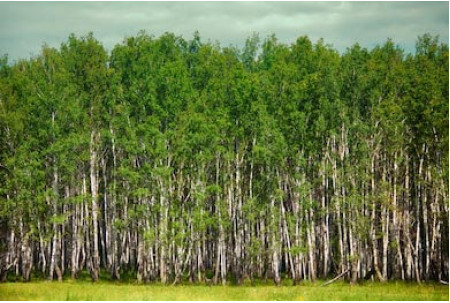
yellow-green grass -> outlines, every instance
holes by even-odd
[[[420,285],[413,283],[395,282],[381,283],[369,282],[352,286],[347,283],[340,281],[324,287],[320,287],[320,282],[315,284],[305,283],[295,286],[285,285],[278,287],[266,284],[237,286],[221,286],[189,285],[167,286],[152,284],[139,285],[131,283],[101,282],[93,283],[85,281],[74,281],[68,280],[61,283],[40,281],[27,283],[17,282],[9,282],[0,284],[0,300],[202,300],[206,301],[215,300],[304,300],[314,301],[325,300],[408,300],[413,301],[418,300],[449,301],[449,290],[448,286],[432,283],[428,283]]]

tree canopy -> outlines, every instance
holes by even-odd
[[[141,32],[118,43],[109,54],[92,34],[81,37],[72,35],[58,48],[43,46],[40,55],[12,63],[4,56],[0,61],[0,204],[1,240],[0,279],[15,275],[29,281],[31,274],[61,281],[66,272],[76,279],[84,269],[97,281],[101,270],[108,272],[113,280],[132,272],[140,282],[158,280],[164,283],[179,283],[187,279],[192,282],[241,283],[246,279],[271,278],[277,285],[285,277],[297,282],[336,275],[344,271],[351,282],[364,278],[418,280],[448,280],[449,132],[449,77],[448,46],[429,34],[418,37],[416,53],[407,54],[391,40],[370,50],[355,44],[341,54],[322,40],[314,42],[304,35],[291,44],[280,43],[274,35],[261,40],[257,34],[249,37],[242,49],[203,41],[197,31],[190,41],[171,33],[156,37]]]

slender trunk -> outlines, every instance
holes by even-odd
[[[30,281],[30,276],[32,265],[32,256],[31,252],[30,241],[28,233],[28,227],[24,226],[22,218],[23,217],[19,218],[19,225],[21,240],[21,244],[22,266],[22,275],[23,279],[26,283]]]
[[[86,267],[89,273],[92,275],[92,270],[91,247],[91,231],[89,219],[90,218],[88,201],[87,203],[86,199],[84,202],[83,200],[84,210],[84,240],[85,246],[84,251],[85,251],[84,255],[85,255],[84,259],[86,263]],[[87,193],[87,185],[86,176],[84,172],[83,173],[83,186],[82,193],[83,197],[86,197]]]
[[[309,209],[309,219],[310,225],[307,230],[308,243],[309,263],[309,272],[310,278],[312,282],[315,282],[316,278],[316,268],[314,256],[315,246],[315,225],[313,211],[312,205],[313,205],[312,193],[310,190],[310,203],[311,205]]]
[[[372,243],[373,261],[373,269],[377,277],[380,281],[384,280],[379,268],[379,259],[378,244],[378,240],[376,234],[376,215],[377,209],[376,198],[377,192],[375,186],[375,156],[372,157],[371,174],[371,180],[372,200],[372,204],[371,227],[371,239]]]
[[[422,175],[424,159],[423,157],[420,157],[419,162],[418,176],[417,195],[417,204],[415,208],[416,230],[415,240],[414,253],[413,251],[415,261],[414,264],[414,268],[416,281],[420,284],[421,283],[420,270],[420,259],[421,255],[420,250],[421,225],[420,218],[421,207],[419,207],[424,203],[423,198],[423,192],[422,194],[423,189],[421,184],[422,182]],[[425,154],[426,148],[425,144],[423,148]]]
[[[97,143],[98,135],[95,130],[91,130],[90,155],[90,181],[92,201],[92,230],[93,236],[92,240],[93,244],[92,257],[92,266],[91,275],[93,282],[98,281],[99,277],[99,244],[99,238],[98,215],[99,211],[98,200],[98,171],[97,164],[98,166],[97,151]]]
[[[394,235],[396,246],[396,261],[394,265],[395,278],[400,278],[403,280],[405,279],[404,272],[402,251],[401,249],[400,234],[401,224],[398,220],[399,208],[397,204],[397,172],[398,168],[397,159],[397,151],[394,154],[394,166],[392,186],[393,190],[393,208],[392,227]]]
[[[74,209],[72,217],[72,229],[71,250],[71,258],[70,262],[71,266],[71,278],[74,279],[77,277],[78,267],[78,237],[79,239],[78,232],[78,218],[79,206],[77,203],[74,207]]]
[[[242,163],[238,153],[236,153],[235,166],[235,202],[236,206],[235,213],[235,241],[236,239],[235,248],[235,277],[236,283],[241,284],[243,279],[242,272],[242,264],[243,242],[243,231],[242,208],[242,199],[241,176],[241,172],[240,168]]]
[[[61,270],[59,265],[60,257],[60,235],[58,229],[58,225],[55,219],[53,225],[53,236],[52,245],[51,262],[49,276],[49,280],[53,280],[54,273],[56,273],[58,281],[62,282],[62,275]],[[52,185],[54,194],[54,198],[52,201],[53,208],[53,212],[54,216],[58,216],[58,209],[57,205],[58,201],[58,171],[54,163],[53,170],[53,181]]]
[[[111,251],[111,261],[111,277],[114,279],[120,280],[120,250],[119,246],[120,238],[120,232],[114,228],[113,228],[112,224],[116,219],[116,187],[117,189],[116,175],[117,159],[115,141],[115,136],[113,128],[110,126],[111,139],[112,153],[113,158],[112,179],[111,207],[111,215],[110,224],[108,225],[110,237],[112,238],[112,244],[109,246]]]
[[[278,249],[279,244],[277,240],[277,235],[276,231],[278,225],[276,221],[275,210],[275,198],[274,196],[271,200],[271,234],[271,240],[272,262],[272,272],[273,270],[274,281],[275,285],[279,286],[281,284],[280,273],[279,255],[278,253],[279,247]]]
[[[43,237],[43,231],[41,226],[41,222],[39,219],[37,222],[38,227],[39,239],[39,253],[41,261],[41,267],[42,277],[45,278],[46,276],[46,272],[47,260],[45,252],[45,245]]]
[[[335,217],[337,218],[336,222],[337,226],[338,241],[339,261],[339,271],[342,272],[346,271],[344,252],[344,244],[342,232],[342,227],[343,223],[341,211],[341,200],[339,199],[338,180],[337,163],[336,156],[337,158],[336,141],[335,136],[333,136],[333,153],[335,156],[333,163],[332,185],[334,193],[335,201],[336,212]],[[343,162],[343,157],[341,157],[341,162]]]
[[[424,248],[425,250],[425,267],[423,271],[424,279],[427,280],[429,279],[430,261],[430,254],[432,245],[430,242],[429,230],[428,211],[428,194],[426,188],[424,188],[422,207],[423,222],[424,232],[425,240],[424,238],[425,244]],[[426,185],[429,181],[428,175],[429,177],[428,169],[425,169],[425,183]]]
[[[409,163],[409,157],[407,153],[405,156],[405,166],[404,197],[404,222],[403,224],[405,241],[404,249],[405,257],[405,276],[408,280],[412,279],[412,249],[411,251],[412,245],[410,227],[411,222],[410,221],[410,206],[411,208],[410,194]]]
[[[139,235],[137,240],[138,242],[137,263],[137,281],[138,283],[142,283],[147,277],[146,272],[146,259],[145,250],[144,239],[140,236]]]
[[[329,217],[327,201],[328,183],[328,179],[326,175],[326,167],[329,160],[325,159],[322,174],[322,187],[323,191],[321,199],[322,203],[322,209],[321,209],[324,214],[321,221],[321,227],[322,257],[322,278],[326,278],[328,274],[329,252],[329,221],[328,223]],[[328,149],[328,142],[327,147]],[[327,153],[328,155],[328,150]]]
[[[282,230],[288,250],[287,251],[288,256],[289,266],[291,273],[292,279],[297,282],[297,278],[296,274],[293,260],[291,250],[292,244],[291,246],[291,241],[289,233],[289,231],[286,219],[286,211],[283,203],[281,202],[282,225]]]
[[[389,220],[390,218],[388,209],[385,201],[383,201],[382,206],[382,223],[382,235],[383,233],[382,240],[382,275],[384,280],[387,280],[388,272],[388,255],[389,233]],[[383,181],[387,181],[386,178],[386,159],[383,168],[383,178],[382,176]]]
[[[102,256],[100,264],[104,266],[110,272],[112,267],[111,230],[110,218],[109,201],[108,185],[107,174],[107,168],[106,161],[105,157],[102,157],[101,160],[102,173],[103,185],[103,215],[102,219],[104,224],[100,224],[101,246]]]
[[[167,235],[168,213],[168,207],[166,195],[167,189],[166,185],[166,181],[161,178],[160,181],[160,187],[161,189],[160,198],[161,216],[159,228],[160,236],[159,234],[160,246],[160,275],[161,283],[165,284],[168,282],[167,271]],[[168,163],[169,168],[170,163]]]

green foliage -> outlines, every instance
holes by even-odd
[[[68,221],[68,216],[67,214],[63,214],[61,215],[54,215],[50,218],[49,223],[54,224],[61,225]]]
[[[324,217],[329,225],[333,259],[348,260],[348,254],[339,258],[337,228],[346,227],[362,248],[374,227],[376,239],[382,239],[382,209],[402,221],[407,215],[420,214],[400,226],[402,237],[407,227],[435,224],[441,228],[443,243],[448,237],[448,110],[448,46],[429,34],[418,37],[415,54],[407,54],[391,40],[370,50],[355,44],[340,54],[322,40],[314,41],[304,35],[289,45],[280,43],[274,35],[261,40],[257,33],[247,39],[242,50],[202,41],[197,31],[189,41],[168,32],[157,38],[141,32],[117,44],[109,54],[92,33],[81,37],[71,35],[58,49],[44,46],[38,56],[10,63],[6,56],[0,58],[0,218],[16,230],[21,219],[34,241],[48,240],[52,224],[63,225],[69,237],[75,216],[88,226],[92,223],[94,178],[98,182],[99,220],[103,231],[112,225],[115,232],[129,232],[131,241],[143,237],[148,245],[161,244],[167,251],[172,240],[183,248],[194,239],[214,251],[219,230],[224,229],[226,245],[242,245],[242,256],[263,257],[275,246],[295,256],[309,252],[306,237],[311,230],[317,231],[313,243],[322,244]],[[434,215],[437,223],[424,223],[423,206]],[[448,248],[437,244],[434,256],[448,257]],[[287,225],[293,245],[287,248],[283,224]],[[262,243],[259,233],[267,240],[274,232],[277,243]],[[392,251],[402,244],[390,240]],[[237,235],[243,235],[245,245],[237,241]],[[312,252],[322,261],[321,252]]]
[[[124,220],[119,219],[115,219],[112,225],[115,229],[119,231],[123,231],[126,227],[127,226],[127,222]]]

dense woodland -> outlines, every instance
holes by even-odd
[[[282,279],[292,279],[294,284],[304,280],[329,279],[341,273],[352,283],[362,279],[391,280],[449,280],[449,75],[448,46],[429,34],[418,37],[414,54],[406,53],[391,40],[370,50],[354,44],[341,54],[321,40],[314,43],[304,35],[288,46],[273,36],[260,40],[257,34],[249,38],[241,49],[203,41],[196,32],[190,41],[169,33],[156,38],[142,32],[107,51],[92,34],[82,37],[72,35],[57,49],[44,46],[38,56],[10,63],[5,55],[0,63],[0,198],[1,238],[0,278],[29,281],[31,276],[59,280],[78,277],[85,269],[95,281],[104,276],[117,280],[131,275],[141,282],[239,284],[245,280],[272,279],[277,286]]]

